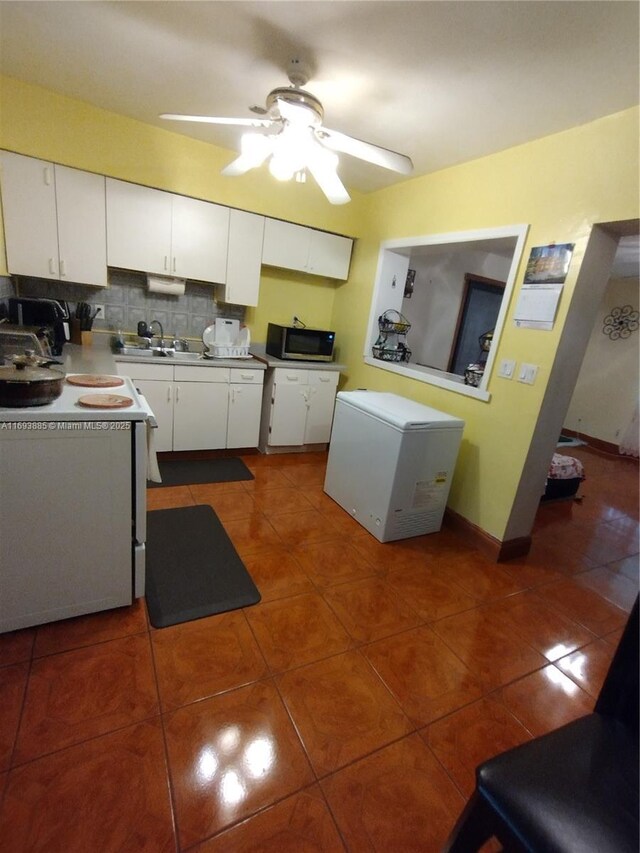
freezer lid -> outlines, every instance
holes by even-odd
[[[395,394],[389,393],[361,390],[357,391],[342,391],[337,394],[338,403],[366,413],[403,430],[445,429],[449,428],[460,429],[464,428],[464,421],[459,418]]]

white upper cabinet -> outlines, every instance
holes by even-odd
[[[338,279],[346,280],[348,276],[353,242],[350,238],[311,229],[311,235],[307,271],[313,274]]]
[[[107,286],[105,199],[105,177],[9,152],[2,152],[2,196],[8,269],[10,273],[98,286]]]
[[[287,222],[266,218],[262,262],[272,266],[301,271],[316,275],[347,280],[353,241],[349,238],[324,232]]]
[[[105,180],[103,176],[55,165],[55,174],[57,209],[60,280],[107,287]]]
[[[179,195],[172,195],[172,227],[171,274],[180,277],[223,284],[226,280],[229,227],[229,208],[219,205]]]
[[[267,218],[265,224],[263,251],[262,260],[264,264],[282,268],[297,270],[306,270],[309,252],[310,238],[309,229],[292,223]]]
[[[106,182],[107,214],[107,257],[109,266],[142,271],[159,274],[170,275],[171,234],[171,197],[168,193],[108,178]]]
[[[257,306],[259,295],[265,217],[231,208],[229,222],[229,237],[227,261],[226,284],[220,297],[222,302],[239,305]]]
[[[224,283],[226,276],[228,233],[229,229],[229,209],[223,206],[112,179],[107,179],[107,231],[108,265],[116,267],[216,283]]]

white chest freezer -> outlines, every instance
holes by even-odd
[[[463,420],[395,394],[369,391],[350,391],[337,394],[324,491],[381,542],[396,540],[438,531],[441,525],[464,427]]]

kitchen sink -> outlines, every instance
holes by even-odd
[[[202,354],[198,352],[187,352],[179,351],[169,348],[162,350],[160,348],[148,347],[126,346],[116,350],[115,354],[122,356],[133,356],[148,359],[158,358],[165,359],[170,359],[178,361],[195,361],[202,358]]]

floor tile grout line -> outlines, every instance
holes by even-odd
[[[163,710],[163,705],[158,674],[158,670],[152,633],[149,625],[149,640],[151,655],[151,659],[158,702],[161,732],[163,743],[163,750],[164,762],[171,814],[171,820],[176,850],[180,850],[180,840],[178,815],[176,794],[173,782],[165,721],[166,714]]]
[[[14,767],[14,760],[20,733],[22,726],[29,685],[33,664],[33,656],[28,662],[26,677],[23,688],[18,717],[18,721],[13,738],[11,749],[9,753],[8,765],[6,769],[6,777],[5,781],[8,785],[9,775]],[[4,795],[7,785],[3,785],[3,795],[0,799],[0,804],[4,799]],[[35,643],[35,634],[34,636],[34,645]]]
[[[17,771],[17,770],[68,750],[80,747],[86,744],[112,735],[126,730],[132,727],[157,720],[162,716],[159,709],[158,713],[150,715],[134,720],[97,734],[93,734],[80,740],[69,743],[63,745],[14,764],[10,767],[9,772]]]
[[[140,636],[149,632],[147,627],[144,629],[117,635],[94,641],[90,643],[84,643],[79,645],[75,645],[38,655],[34,654],[32,659],[34,662],[52,658],[58,655],[83,649],[90,648],[102,645],[118,640],[124,639],[128,637]]]

